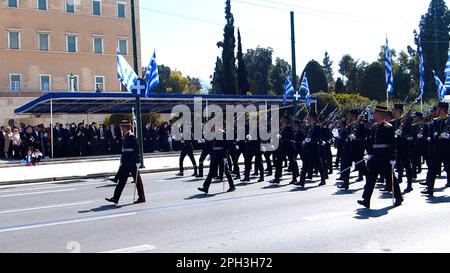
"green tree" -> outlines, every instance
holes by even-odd
[[[326,76],[322,67],[317,61],[313,60],[311,60],[306,66],[303,72],[301,78],[306,73],[308,79],[308,83],[310,90],[311,94],[313,93],[324,92],[328,92],[328,83],[326,77]]]
[[[291,76],[291,65],[286,61],[280,58],[276,58],[275,64],[272,71],[271,79],[272,85],[272,89],[275,95],[284,95],[284,87],[285,81],[287,76]]]
[[[341,78],[338,78],[335,84],[335,88],[334,88],[336,93],[343,93],[345,91],[345,87],[343,82]]]
[[[222,94],[224,89],[222,83],[223,85],[223,66],[222,59],[219,57],[217,57],[216,64],[212,78],[211,85],[212,85],[212,89],[210,93],[215,94]]]
[[[244,56],[244,60],[247,66],[248,72],[248,77],[250,85],[250,92],[254,95],[264,95],[268,94],[271,90],[271,74],[273,66],[272,61],[273,48],[264,48],[258,47],[255,49],[249,49]]]
[[[387,88],[385,80],[385,71],[384,67],[378,62],[374,62],[366,68],[363,72],[359,81],[359,94],[372,100],[382,101],[386,99],[386,88]]]
[[[201,93],[201,92],[203,88],[200,79],[198,78],[187,76],[188,82],[188,90],[190,94],[197,94]]]
[[[450,36],[450,15],[445,0],[432,0],[427,13],[421,17],[420,26],[420,35],[417,36],[415,41],[417,46],[419,43],[419,38],[423,49],[426,79],[425,82],[425,98],[437,98],[437,93],[433,77],[433,69],[436,73],[443,81],[444,70],[447,59],[447,53],[449,48]]]
[[[238,63],[237,70],[237,78],[239,94],[244,95],[250,90],[250,87],[248,77],[248,73],[246,65],[244,59],[242,48],[242,43],[240,31],[238,28],[238,46],[237,59]]]
[[[224,40],[218,43],[217,42],[217,46],[222,49],[222,80],[221,84],[222,88],[222,93],[229,94],[237,94],[237,71],[235,54],[236,40],[235,38],[234,17],[231,11],[231,5],[230,0],[226,0],[225,15],[226,20],[226,24],[224,30]]]
[[[334,74],[332,66],[333,65],[333,61],[331,61],[331,59],[328,53],[329,52],[325,52],[325,56],[323,60],[323,69],[327,79],[329,87],[334,87],[335,82],[334,78]]]
[[[168,93],[187,93],[189,90],[189,80],[185,77],[184,77],[180,71],[175,70],[171,72],[170,79],[170,87],[165,91]]]

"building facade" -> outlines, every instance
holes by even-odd
[[[130,0],[0,0],[0,124],[5,125],[12,119],[27,122],[34,122],[37,117],[27,116],[14,116],[14,109],[48,92],[59,92],[63,91],[74,92],[121,92],[123,89],[117,79],[116,58],[117,49],[133,66],[133,55]],[[138,64],[140,68],[140,50],[139,1],[135,0],[135,5],[138,52]]]

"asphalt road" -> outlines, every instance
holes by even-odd
[[[184,252],[192,253],[203,252],[255,252],[259,253],[320,252],[450,252],[450,189],[441,188],[446,184],[445,179],[439,179],[436,184],[438,189],[434,198],[427,198],[420,195],[421,186],[414,184],[415,191],[405,196],[404,206],[393,208],[390,195],[382,195],[377,189],[374,193],[371,210],[360,208],[355,202],[361,198],[364,183],[353,183],[349,192],[340,192],[335,185],[334,174],[325,187],[317,187],[319,181],[308,184],[306,190],[300,190],[294,186],[287,185],[289,177],[279,186],[272,186],[267,183],[242,184],[236,180],[238,190],[233,193],[223,193],[223,183],[212,184],[209,197],[196,191],[203,181],[189,177],[175,178],[173,173],[143,175],[148,203],[132,206],[134,185],[128,183],[119,206],[110,206],[103,198],[112,196],[114,185],[102,180],[79,181],[0,187],[0,252],[84,252],[155,252],[159,253]]]

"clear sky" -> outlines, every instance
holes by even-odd
[[[235,26],[241,29],[244,51],[258,46],[274,48],[274,58],[281,57],[291,63],[290,24],[289,9],[296,12],[296,30],[297,72],[301,72],[309,60],[314,59],[322,63],[325,50],[329,52],[334,64],[336,78],[339,61],[344,54],[349,53],[357,60],[372,62],[376,60],[381,46],[385,41],[386,32],[389,38],[390,47],[398,51],[406,49],[407,45],[413,45],[413,30],[418,28],[421,16],[427,12],[431,0],[339,0],[232,0],[232,9],[235,19]],[[186,74],[207,82],[214,69],[216,57],[222,53],[215,44],[223,38],[225,0],[140,0],[142,51],[142,62],[147,65],[154,50],[156,47],[158,64],[165,64]],[[450,0],[445,0],[449,6]]]

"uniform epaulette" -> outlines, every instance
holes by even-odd
[[[389,127],[393,127],[393,125],[391,123],[387,122],[385,122],[385,126]]]

